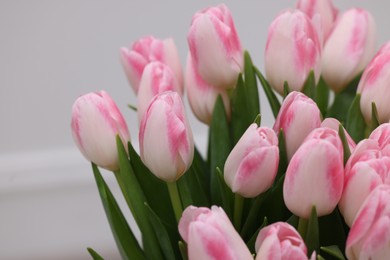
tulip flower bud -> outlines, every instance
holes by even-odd
[[[256,260],[271,260],[294,259],[307,259],[307,249],[305,244],[302,238],[298,232],[289,224],[285,222],[277,222],[272,224],[261,229],[258,235],[256,240],[255,247],[257,253]]]
[[[124,47],[120,48],[120,52],[122,64],[129,82],[136,94],[138,93],[139,85],[145,66],[151,62],[155,61],[159,61],[169,66],[173,71],[180,88],[182,88],[183,84],[182,72],[179,55],[175,44],[172,38],[168,38],[163,40],[154,38],[153,36],[146,36],[133,43],[129,49]]]
[[[339,131],[339,127],[341,123],[336,119],[334,118],[327,118],[321,123],[321,127],[327,127],[334,130]],[[343,126],[344,133],[346,137],[347,142],[349,147],[350,153],[351,151],[352,153],[356,146],[356,144],[344,127]]]
[[[200,207],[188,206],[184,211],[179,223],[179,232],[182,237],[188,246],[188,254],[189,260],[204,259],[244,260],[249,260],[253,259],[252,255],[244,242],[233,226],[223,209],[213,205],[211,209]]]
[[[390,132],[390,124],[387,123],[380,126],[375,130],[372,133],[369,138],[364,140],[359,143],[350,157],[346,165],[345,170],[344,190],[339,205],[340,211],[347,225],[351,226],[356,216],[359,209],[371,191],[381,184],[390,183],[390,159],[389,138],[387,134]]]
[[[244,197],[250,198],[255,197],[270,188],[275,178],[278,168],[279,158],[278,139],[275,133],[272,129],[265,127],[259,127],[254,123],[249,126],[229,155],[224,166],[224,175],[225,181],[235,194],[237,193]]]
[[[179,94],[169,91],[158,95],[153,98],[149,106],[142,119],[141,123],[139,136],[140,146],[140,156],[145,165],[159,178],[165,181],[170,182],[176,181],[190,166],[193,160],[194,146],[193,138],[190,126],[185,116],[184,106]]]
[[[390,228],[390,186],[386,185],[381,185],[371,192],[360,209],[349,233],[346,244],[346,253],[347,259],[353,260],[362,259],[390,259]]]
[[[72,111],[71,128],[74,141],[85,158],[99,166],[112,171],[118,170],[119,166],[116,139],[117,134],[121,138],[122,142],[126,145],[130,138],[129,132],[125,121],[121,113],[112,98],[104,91],[89,93],[79,97],[73,105]]]
[[[294,155],[289,164],[286,172],[283,190],[284,201],[288,209],[297,216],[304,218],[309,218],[313,206],[315,206],[317,211],[318,216],[330,214],[335,208],[340,199],[342,193],[344,181],[343,149],[342,144],[337,132],[329,128],[317,128],[310,133]]]
[[[378,118],[380,123],[388,122],[390,119],[390,107],[388,104],[390,97],[389,85],[390,79],[390,41],[382,47],[371,61],[364,71],[358,86],[357,92],[361,94],[360,107],[366,122],[370,122],[372,113],[372,102],[376,104],[378,114]]]
[[[286,144],[287,156],[289,160],[310,132],[321,125],[321,114],[315,102],[303,94],[295,91],[289,94],[285,99],[281,107],[273,128],[275,132],[279,133],[280,129],[282,129],[284,133]]]
[[[317,83],[320,75],[321,55],[321,43],[319,39],[318,34],[308,16],[298,10],[286,10],[276,17],[269,28],[265,52],[265,71],[267,79],[272,87],[281,94],[283,94],[284,82],[287,81],[291,90],[301,90],[310,72],[313,71]]]
[[[341,15],[337,21],[333,30],[324,46],[322,57],[322,76],[332,90],[337,92],[341,91],[351,81],[365,68],[375,53],[376,45],[376,29],[375,22],[371,14],[366,10],[355,8],[347,11]]]
[[[320,26],[320,30],[319,35],[321,39],[325,42],[329,35],[332,29],[338,14],[338,10],[334,6],[331,0],[298,0],[297,5],[296,3],[296,8],[300,10],[310,17],[314,24],[318,22]]]
[[[214,108],[218,95],[221,95],[227,115],[230,116],[230,102],[229,97],[226,90],[214,87],[203,80],[195,69],[193,65],[191,54],[189,53],[187,57],[187,62],[185,78],[185,84],[187,92],[189,103],[192,110],[196,117],[201,121],[206,124],[210,124]]]
[[[139,85],[138,98],[138,103],[137,110],[139,123],[148,107],[150,102],[153,98],[155,96],[166,91],[175,91],[179,93],[180,90],[179,85],[171,69],[166,65],[160,62],[156,61],[148,64],[145,68]]]
[[[214,86],[222,88],[230,88],[235,86],[239,74],[243,69],[243,52],[239,38],[230,12],[226,6],[222,4],[217,6],[204,9],[199,11],[193,16],[190,29],[187,38],[191,54],[195,67],[202,79]]]

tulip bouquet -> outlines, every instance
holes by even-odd
[[[330,0],[299,0],[295,8],[282,11],[270,25],[265,52],[265,77],[253,63],[249,54],[243,50],[230,12],[224,4],[198,11],[193,17],[187,38],[189,48],[184,74],[173,39],[160,40],[151,36],[142,38],[120,51],[124,69],[139,102],[133,108],[139,116],[139,154],[132,144],[125,120],[114,102],[105,91],[87,94],[78,98],[73,106],[71,127],[74,139],[81,152],[91,162],[99,193],[122,259],[389,259],[390,253],[390,110],[386,100],[390,100],[390,91],[386,89],[390,81],[390,43],[386,44],[375,54],[375,21],[368,11],[356,8],[339,13]],[[185,91],[195,117],[209,126],[209,139],[206,156],[202,156],[195,145],[182,100]],[[98,167],[112,171],[141,233],[140,240],[135,237]],[[272,128],[261,126],[261,119],[258,83],[263,89],[276,120]],[[90,247],[89,251],[94,260],[103,258]]]

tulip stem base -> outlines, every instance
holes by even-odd
[[[234,207],[234,225],[237,231],[239,232],[241,227],[242,215],[243,208],[244,202],[244,198],[240,195],[237,193],[235,194]]]
[[[183,209],[180,196],[177,185],[177,184],[176,180],[175,182],[167,182],[167,185],[170,197],[171,202],[174,212],[177,221],[178,223],[180,219],[183,211]]]

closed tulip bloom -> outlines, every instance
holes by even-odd
[[[121,138],[122,142],[126,145],[130,138],[129,132],[125,121],[117,106],[111,97],[104,91],[89,93],[79,97],[73,105],[72,112],[71,127],[73,139],[81,152],[88,160],[103,168],[113,171],[118,170],[119,166],[116,139],[117,134]]]
[[[313,23],[319,23],[320,27],[320,34],[321,34],[320,38],[325,42],[329,35],[332,29],[336,19],[338,15],[338,9],[334,7],[334,6],[331,0],[298,0],[297,5],[296,3],[296,8],[302,11],[312,19]]]
[[[285,99],[277,116],[273,129],[278,134],[281,128],[284,133],[286,144],[287,156],[289,160],[301,144],[306,137],[313,129],[318,128],[321,124],[321,116],[320,111],[314,101],[303,94],[298,92],[291,92]]]
[[[336,119],[334,118],[327,118],[321,123],[321,127],[327,127],[337,131],[339,131],[339,127],[341,123]],[[346,137],[347,142],[349,147],[350,153],[351,151],[352,153],[356,146],[356,144],[344,127],[343,126],[344,133]]]
[[[166,91],[175,91],[180,93],[180,88],[178,83],[170,67],[160,62],[156,61],[148,64],[145,68],[141,80],[138,95],[138,103],[137,107],[138,119],[140,123],[144,114],[148,107],[151,100],[158,94],[162,93]]]
[[[359,74],[363,71],[375,53],[376,47],[376,27],[375,22],[372,16],[368,11],[359,8],[355,8],[347,11],[341,15],[337,21],[333,30],[325,44],[322,56],[322,76],[329,86],[334,91],[339,92]]]
[[[180,58],[175,44],[172,38],[168,38],[163,40],[155,38],[152,36],[147,36],[142,38],[141,38],[133,43],[130,48],[122,47],[120,50],[122,64],[129,82],[136,94],[138,93],[139,85],[145,66],[151,62],[155,61],[159,61],[167,65],[172,69],[180,87],[182,88],[183,83],[182,68],[181,70]]]
[[[371,192],[358,212],[357,217],[352,226],[349,233],[346,244],[346,255],[349,260],[363,260],[370,259],[375,260],[390,259],[390,211],[390,186],[386,185],[381,185]]]
[[[254,122],[245,132],[232,150],[227,159],[224,168],[224,175],[225,181],[234,193],[237,193],[244,197],[251,198],[256,196],[264,192],[271,187],[276,175],[278,167],[279,159],[278,139],[274,131],[267,127],[259,127]]]
[[[190,106],[193,112],[198,119],[202,122],[209,125],[211,122],[212,115],[214,108],[218,95],[221,95],[224,105],[225,111],[230,118],[230,100],[226,90],[215,87],[204,81],[200,76],[193,65],[191,54],[189,53],[187,57],[187,63],[185,77],[185,84],[188,98]]]
[[[195,67],[202,79],[214,86],[222,88],[231,88],[235,86],[239,74],[243,69],[243,52],[240,41],[233,20],[231,13],[225,5],[222,4],[217,6],[204,9],[199,11],[193,16],[190,29],[187,38],[191,54]]]
[[[140,146],[140,156],[145,165],[159,178],[165,181],[170,182],[176,181],[190,166],[193,160],[194,146],[193,138],[190,126],[185,116],[184,106],[179,94],[175,92],[168,91],[154,97],[143,117],[141,123],[139,136]]]
[[[256,240],[255,247],[257,253],[256,260],[271,260],[294,259],[307,259],[307,249],[305,244],[302,238],[298,232],[289,224],[285,222],[277,222],[272,224],[261,229],[258,235]]]
[[[299,10],[286,10],[277,16],[271,24],[269,28],[265,51],[265,71],[267,79],[272,87],[282,95],[283,91],[284,82],[287,81],[291,90],[300,91],[302,88],[310,72],[314,70],[315,81],[319,80],[321,69],[321,42],[319,39],[318,34],[309,17]]]
[[[378,118],[381,124],[390,120],[390,106],[387,104],[390,99],[390,60],[390,41],[383,46],[369,64],[364,71],[358,87],[357,92],[361,94],[360,107],[366,122],[371,122],[372,105],[373,101],[376,105],[378,113]]]
[[[286,172],[283,190],[284,201],[288,209],[297,216],[304,218],[309,218],[313,206],[315,206],[319,217],[329,214],[334,210],[338,203],[342,193],[344,181],[343,149],[341,141],[336,131],[328,128],[317,128],[311,132],[291,159]]]
[[[179,223],[179,232],[183,239],[187,243],[188,249],[188,254],[189,260],[193,260],[202,259],[206,260],[211,259],[238,260],[249,260],[253,258],[249,250],[244,242],[233,226],[223,209],[216,206],[212,206],[211,209],[208,208],[189,206],[184,211]]]

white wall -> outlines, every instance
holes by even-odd
[[[198,9],[216,4],[220,1],[110,1],[74,0],[64,1],[42,0],[31,1],[11,0],[0,0],[0,7],[0,162],[0,259],[88,259],[85,247],[91,246],[108,258],[115,259],[118,255],[100,201],[89,165],[74,147],[70,132],[70,114],[72,103],[79,95],[92,91],[106,89],[117,102],[128,122],[133,140],[138,138],[136,115],[126,107],[128,103],[135,103],[135,98],[126,80],[120,64],[118,50],[145,34],[152,34],[161,38],[171,36],[175,38],[183,63],[187,52],[186,35],[192,14]],[[295,1],[231,1],[224,1],[232,11],[242,43],[250,52],[255,63],[261,68],[268,24],[281,9],[294,5]],[[342,11],[353,5],[367,8],[373,13],[378,23],[379,44],[390,38],[388,11],[390,4],[386,1],[361,1],[335,1]],[[196,139],[203,150],[205,128],[192,118]],[[272,116],[263,100],[263,119],[266,125],[272,125]],[[112,176],[107,172],[106,176],[119,196],[119,194]]]

